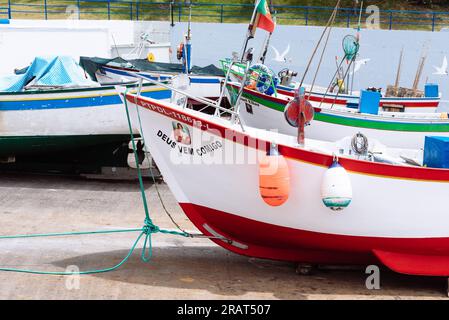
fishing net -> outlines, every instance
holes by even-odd
[[[360,45],[358,40],[355,36],[351,35],[346,35],[343,39],[342,43],[344,52],[345,52],[345,58],[348,60],[353,60],[357,54],[359,50]]]
[[[249,87],[267,95],[272,95],[275,93],[275,89],[279,83],[279,79],[275,73],[269,68],[263,64],[255,64],[250,67],[248,73],[249,76],[245,83],[245,87]]]

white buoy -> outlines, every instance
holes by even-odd
[[[349,206],[352,200],[352,189],[351,182],[349,176],[347,172],[338,162],[339,161],[334,161],[332,165],[328,169],[324,175],[321,187],[321,195],[324,205],[334,211],[340,211]]]

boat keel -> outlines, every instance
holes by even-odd
[[[382,263],[390,269],[398,273],[420,276],[434,276],[449,277],[449,256],[426,255],[420,254],[415,254],[397,253],[380,250],[373,250],[373,252]]]

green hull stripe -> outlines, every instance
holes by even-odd
[[[335,115],[328,114],[320,112],[316,112],[313,120],[346,126],[380,130],[393,131],[416,132],[449,132],[449,122],[441,123],[409,123],[386,121],[382,121],[366,119],[360,119]],[[246,92],[242,96],[266,107],[282,112],[284,111],[285,105],[270,101],[269,101]]]
[[[44,154],[48,152],[61,151],[82,148],[99,145],[120,142],[125,142],[130,140],[130,134],[112,134],[110,135],[76,135],[72,136],[67,135],[61,136],[9,136],[11,137],[4,136],[0,137],[0,156],[19,155]]]

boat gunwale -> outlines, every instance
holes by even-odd
[[[346,170],[355,174],[384,178],[424,182],[449,183],[449,169],[441,168],[416,167],[381,163],[339,156],[339,162]],[[250,148],[256,148],[262,151],[267,151],[272,142],[256,137],[254,137],[231,126],[225,126],[219,123],[211,121],[207,115],[198,113],[186,113],[187,109],[180,110],[168,105],[150,98],[139,96],[131,93],[127,93],[126,98],[129,102],[135,104],[140,107],[184,123],[193,127],[193,121],[190,123],[182,117],[174,117],[149,108],[140,103],[145,103],[153,105],[191,118],[196,121],[207,124],[207,128],[201,130],[210,132],[216,135],[216,129],[221,133],[226,129],[231,130],[238,136],[243,137],[231,140],[236,143],[241,143]],[[280,143],[278,144],[279,152],[289,159],[323,167],[328,167],[334,162],[334,156],[317,151],[309,150]],[[248,139],[256,139],[254,144],[248,144]],[[222,134],[221,138],[226,139],[226,135]],[[265,149],[261,149],[261,145],[265,145]]]
[[[409,126],[415,125],[438,126],[449,126],[449,119],[441,119],[437,118],[431,119],[421,119],[410,117],[398,117],[381,115],[373,115],[327,108],[313,107],[316,113],[322,114],[327,116],[343,118],[358,121],[371,122],[371,123],[392,125],[397,124]],[[244,88],[244,93],[279,105],[283,107],[290,101],[288,97],[284,99],[279,97],[272,97],[248,88]],[[417,130],[395,130],[392,128],[376,128],[360,125],[355,127],[359,127],[378,130],[391,131],[418,132],[445,132],[447,131]],[[264,107],[275,110],[279,112],[283,112],[282,110],[263,104]],[[231,82],[227,85],[237,88],[239,87]],[[340,123],[335,123],[339,125],[356,126]],[[321,120],[316,120],[325,122],[334,123],[329,121]],[[261,104],[255,100],[254,102]],[[244,96],[244,98],[251,99]],[[410,113],[412,116],[414,113]]]
[[[64,89],[52,89],[28,91],[14,92],[0,92],[0,96],[27,95],[39,95],[44,94],[61,93],[84,92],[95,91],[99,91],[116,90],[115,85],[127,86],[125,87],[130,88],[136,87],[139,83],[137,81],[132,83],[119,83],[113,84],[101,85],[97,87],[70,88]],[[156,84],[150,83],[143,83],[143,86],[146,87],[157,86]]]
[[[158,77],[155,75],[160,75],[168,77],[172,77],[176,76],[172,73],[165,71],[142,71],[137,69],[129,68],[114,66],[108,66],[104,65],[106,66],[102,66],[99,68],[105,68],[107,71],[107,67],[108,68],[119,71],[128,72],[139,74],[147,74],[154,77]],[[194,77],[215,78],[223,78],[224,80],[224,76],[220,76],[204,74],[189,73],[188,76],[190,77]]]
[[[414,101],[433,102],[440,102],[442,97],[440,92],[438,97],[389,97],[381,96],[380,105],[391,102],[403,101],[409,103]],[[306,90],[306,94],[310,94],[318,98],[321,97],[326,97],[323,99],[331,99],[329,100],[341,99],[341,101],[345,101],[357,99],[358,101],[360,98],[360,96],[343,94],[339,94],[331,93],[327,93],[327,95],[324,93],[313,91],[311,92]],[[280,91],[285,92],[287,96],[293,96],[295,88],[290,88],[291,90],[286,89],[286,86],[280,86]]]
[[[335,104],[346,104],[350,101],[355,99],[359,100],[360,96],[351,95],[347,94],[341,94],[327,93],[329,97],[326,97],[326,93],[323,93],[315,91],[306,90],[306,94],[318,99],[323,96],[323,102],[329,101],[333,100]],[[380,106],[381,105],[391,102],[399,102],[410,103],[414,101],[420,101],[430,103],[430,102],[437,103],[436,108],[441,101],[442,95],[440,91],[438,97],[389,97],[381,96]],[[277,89],[284,95],[293,97],[294,91],[296,88],[289,87],[284,85],[279,85]],[[418,108],[425,107],[427,106],[407,106],[407,108]],[[238,64],[234,64],[245,70],[246,66]],[[223,63],[229,63],[225,59],[221,59],[220,62]],[[242,79],[243,75],[241,74],[234,74]]]

